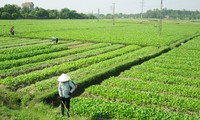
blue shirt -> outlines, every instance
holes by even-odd
[[[76,86],[72,81],[68,81],[66,82],[59,82],[58,88],[59,94],[59,96],[64,98],[68,98],[71,96],[69,94],[74,92],[76,88]]]

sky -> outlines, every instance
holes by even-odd
[[[115,13],[124,13],[128,14],[133,13],[133,14],[137,13],[141,13],[142,9],[142,0],[0,0],[0,7],[2,7],[6,4],[16,4],[20,7],[22,3],[27,2],[33,2],[35,6],[46,9],[55,9],[60,10],[63,8],[68,8],[71,10],[75,10],[79,13],[98,13],[98,8],[101,14],[113,13],[112,12],[112,7],[114,2],[115,4]],[[177,10],[184,10],[182,9],[195,11],[197,10],[200,11],[200,0],[163,0],[163,8],[165,8]],[[144,12],[150,9],[156,9],[156,8],[160,9],[160,6],[161,0],[143,0],[144,5],[143,10]]]

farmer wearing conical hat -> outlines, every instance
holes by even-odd
[[[58,78],[59,83],[58,88],[59,96],[61,99],[61,115],[64,116],[64,109],[66,109],[66,116],[69,117],[69,113],[70,105],[71,94],[75,91],[76,87],[76,84],[72,81],[71,81],[70,77],[66,74],[62,73],[64,74],[61,74]]]

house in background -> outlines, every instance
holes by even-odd
[[[34,6],[33,2],[24,2],[26,3],[22,3],[22,7],[29,7],[27,8],[33,9],[34,7]]]

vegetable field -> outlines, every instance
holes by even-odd
[[[200,67],[198,62],[200,58],[195,56],[198,56],[200,54],[199,47],[195,47],[195,44],[198,44],[200,40],[200,36],[183,45],[179,48],[173,50],[158,57],[138,66],[133,67],[129,70],[122,73],[116,77],[112,77],[106,80],[100,85],[95,85],[88,88],[82,96],[74,100],[76,106],[80,103],[84,105],[82,109],[78,109],[74,105],[74,110],[80,114],[86,114],[93,115],[97,113],[101,113],[107,117],[114,117],[118,119],[132,118],[151,119],[200,119],[200,80],[199,82],[200,74],[199,69]],[[96,104],[103,107],[94,107],[94,105],[88,105],[88,101],[94,104]],[[108,108],[112,108],[111,110]],[[94,112],[87,112],[92,111]]]
[[[179,119],[193,119],[195,120],[200,119],[200,65],[199,61],[200,49],[200,24],[187,21],[164,21],[163,31],[162,35],[158,35],[158,29],[157,22],[152,20],[145,20],[142,25],[138,20],[117,20],[116,26],[112,26],[111,21],[105,20],[17,20],[15,21],[1,21],[2,24],[0,34],[0,87],[1,91],[0,98],[2,105],[12,108],[22,108],[31,107],[38,103],[43,102],[54,107],[55,111],[59,107],[57,97],[58,93],[57,88],[58,83],[57,78],[61,73],[66,73],[78,84],[78,88],[71,101],[71,114],[87,117],[90,119]],[[8,29],[11,24],[15,24],[16,36],[9,36],[5,30]],[[57,44],[51,41],[52,36],[58,37],[59,41]]]
[[[4,21],[2,19],[1,23],[3,24],[0,34],[6,36],[11,25],[15,25],[16,32],[16,36],[26,38],[24,37],[31,38],[48,39],[54,36],[63,39],[70,39],[82,41],[101,42],[119,43],[128,44],[133,44],[143,46],[156,46],[158,47],[172,44],[178,40],[192,35],[199,32],[199,24],[194,23],[189,21],[164,21],[163,26],[163,32],[162,36],[158,35],[159,31],[159,22],[156,20],[143,20],[143,24],[140,24],[141,21],[132,19],[126,20],[120,19],[116,20],[116,24],[114,27],[111,20],[51,20],[37,20],[33,21],[29,20]]]

